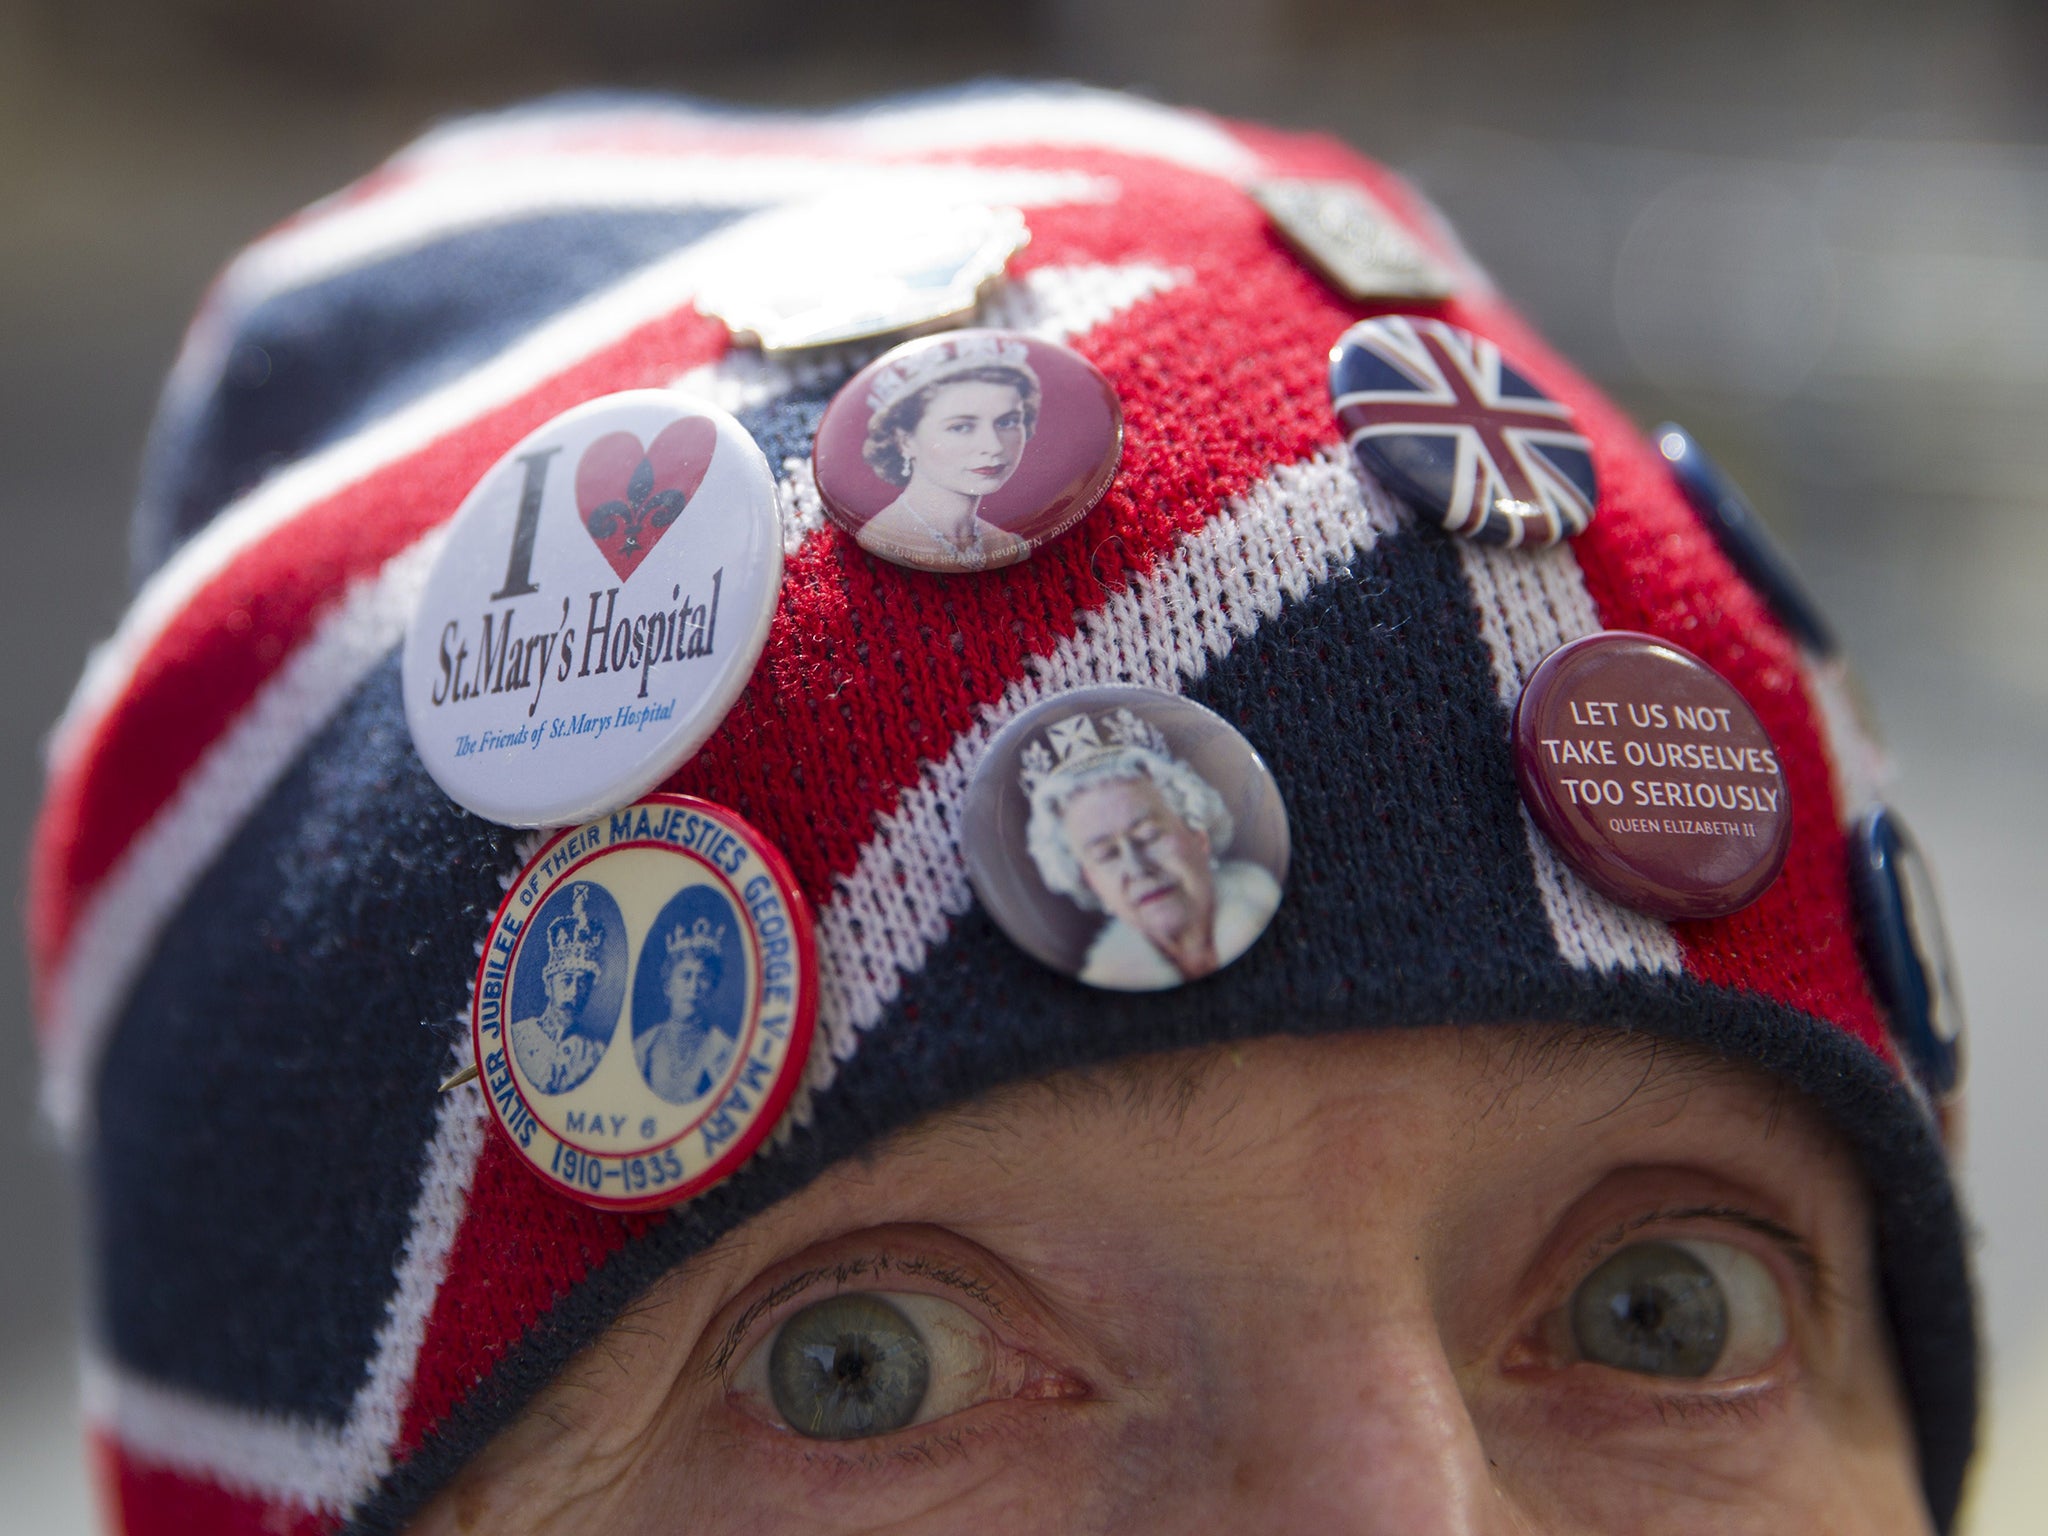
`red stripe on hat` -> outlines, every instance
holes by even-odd
[[[1214,178],[1116,164],[1126,211],[1074,205],[1034,217],[1033,260],[1116,261],[1165,256],[1194,272],[1193,282],[1140,303],[1076,342],[1113,382],[1126,414],[1125,446],[1117,479],[1103,502],[1076,528],[1020,565],[965,581],[909,571],[867,555],[836,529],[812,539],[790,560],[782,614],[751,684],[719,733],[670,781],[672,787],[731,805],[783,846],[813,900],[829,900],[834,877],[852,870],[875,822],[931,761],[945,758],[959,732],[1129,580],[1152,570],[1181,540],[1279,464],[1300,461],[1333,437],[1324,376],[1328,346],[1347,321],[1345,311],[1294,263],[1272,259],[1261,214],[1239,193],[1219,196]],[[1060,162],[1091,170],[1091,157],[1067,155]]]
[[[1883,1021],[1860,960],[1849,883],[1849,857],[1829,766],[1823,723],[1805,688],[1796,646],[1761,599],[1739,576],[1684,501],[1661,460],[1622,415],[1584,383],[1553,368],[1548,355],[1541,357],[1544,382],[1573,406],[1592,441],[1604,514],[1574,543],[1590,594],[1608,627],[1647,630],[1694,652],[1731,683],[1752,706],[1780,754],[1790,798],[1793,833],[1787,860],[1780,878],[1752,905],[1724,918],[1673,925],[1690,971],[1706,981],[1768,996],[1845,1028],[1882,1056],[1893,1055]],[[1522,356],[1538,356],[1533,347],[1517,341]]]
[[[53,773],[31,854],[31,949],[44,979],[55,966],[87,897],[176,791],[183,779],[355,580],[365,578],[450,515],[491,464],[523,436],[564,410],[599,393],[668,383],[680,369],[716,356],[725,344],[723,328],[686,309],[649,324],[514,400],[303,510],[282,527],[243,551],[201,588],[155,642],[83,750]]]
[[[330,1536],[342,1526],[339,1518],[229,1490],[201,1476],[160,1466],[131,1454],[108,1432],[89,1432],[87,1450],[108,1528],[128,1536]]]
[[[662,1219],[660,1215],[613,1215],[580,1204],[551,1189],[493,1131],[480,1150],[465,1213],[427,1324],[393,1456],[400,1460],[415,1451],[427,1433],[489,1376],[503,1352],[521,1338],[596,1267],[631,1239]]]

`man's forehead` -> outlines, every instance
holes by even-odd
[[[1341,1076],[1365,1098],[1413,1096],[1423,1084],[1453,1105],[1463,1122],[1506,1126],[1549,1108],[1565,1110],[1568,1123],[1590,1129],[1624,1120],[1651,1124],[1673,1117],[1702,1089],[1715,1089],[1717,1105],[1745,1108],[1766,1131],[1774,1130],[1791,1104],[1820,1133],[1819,1122],[1781,1082],[1748,1064],[1649,1033],[1595,1027],[1463,1026],[1247,1041],[1122,1059],[1005,1085],[965,1104],[926,1118],[882,1144],[873,1156],[920,1153],[977,1142],[991,1149],[1038,1134],[1043,1121],[1118,1120],[1141,1132],[1170,1137],[1218,1131],[1241,1113],[1252,1072],[1275,1064],[1290,1075]]]

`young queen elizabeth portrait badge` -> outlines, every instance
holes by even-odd
[[[779,852],[754,828],[722,807],[690,797],[661,793],[554,836],[521,871],[487,932],[472,1005],[472,1040],[482,1089],[497,1127],[525,1163],[550,1186],[589,1205],[620,1210],[656,1208],[690,1198],[734,1172],[772,1131],[800,1081],[812,1038],[816,1004],[814,941],[808,908]]]
[[[414,744],[428,771],[453,800],[486,819],[517,826],[564,825],[609,811],[659,785],[713,733],[747,681],[764,646],[781,585],[782,552],[773,473],[748,432],[724,410],[676,393],[647,389],[601,397],[569,410],[517,444],[488,471],[453,516],[407,632],[402,669],[404,706]]]
[[[824,511],[868,553],[897,565],[943,574],[977,573],[1013,565],[1075,526],[1105,495],[1120,463],[1124,418],[1114,386],[1092,363],[1070,348],[1021,333],[981,328],[904,342],[856,373],[836,394],[820,420],[812,461]]]

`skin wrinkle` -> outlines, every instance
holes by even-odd
[[[1751,1069],[1649,1039],[1591,1031],[1505,1029],[1266,1041],[1139,1059],[1012,1087],[902,1133],[861,1163],[835,1169],[666,1279],[422,1514],[418,1531],[433,1536],[451,1500],[502,1536],[723,1536],[866,1531],[1020,1533],[1271,1531],[1461,1533],[1630,1531],[1631,1536],[1716,1536],[1784,1530],[1923,1536],[1911,1444],[1881,1322],[1860,1182],[1848,1154],[1803,1102]],[[720,1384],[801,1302],[803,1290],[903,1289],[910,1279],[955,1296],[1011,1349],[1095,1385],[1083,1400],[989,1402],[873,1442],[801,1442],[730,1407]],[[1656,1381],[1538,1353],[1504,1375],[1504,1361],[1591,1269],[1637,1234],[1711,1239],[1779,1256],[1792,1354],[1730,1387]]]
[[[1068,1125],[1080,1125],[1085,1112],[1110,1108],[1149,1126],[1161,1141],[1182,1135],[1188,1115],[1219,1068],[1230,1061],[1234,1047],[1208,1047],[1185,1053],[1187,1059],[1142,1057],[1120,1060],[1065,1074],[1004,1085],[959,1108],[920,1121],[900,1131],[884,1145],[889,1150],[916,1150],[929,1139],[951,1141],[959,1150],[979,1150],[1007,1173],[1018,1168],[1001,1150],[1005,1143],[1023,1142],[1028,1155],[1028,1139],[1019,1133],[1018,1120],[1035,1108],[1048,1108],[1066,1117]],[[1213,1119],[1218,1130],[1238,1102],[1233,1099],[1218,1106]],[[1147,1070],[1163,1060],[1171,1062],[1164,1071]]]

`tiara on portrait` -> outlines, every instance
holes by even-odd
[[[1134,749],[1172,760],[1171,748],[1163,732],[1128,708],[1121,706],[1098,718],[1079,713],[1050,724],[1042,741],[1034,741],[1021,753],[1019,782],[1028,796],[1054,776],[1070,774],[1090,765]]]
[[[665,946],[667,959],[674,960],[688,954],[701,959],[721,954],[723,940],[706,918],[700,917],[687,931],[679,925],[668,933]]]
[[[575,969],[595,972],[601,970],[599,957],[603,940],[602,928],[591,922],[586,910],[588,887],[580,884],[572,889],[572,914],[560,916],[549,923],[547,930],[548,956],[543,968],[545,974]]]
[[[1022,342],[995,335],[963,335],[940,341],[880,370],[872,382],[867,401],[871,415],[878,416],[905,397],[945,374],[976,366],[1000,365],[1017,368],[1030,375],[1028,347]]]

